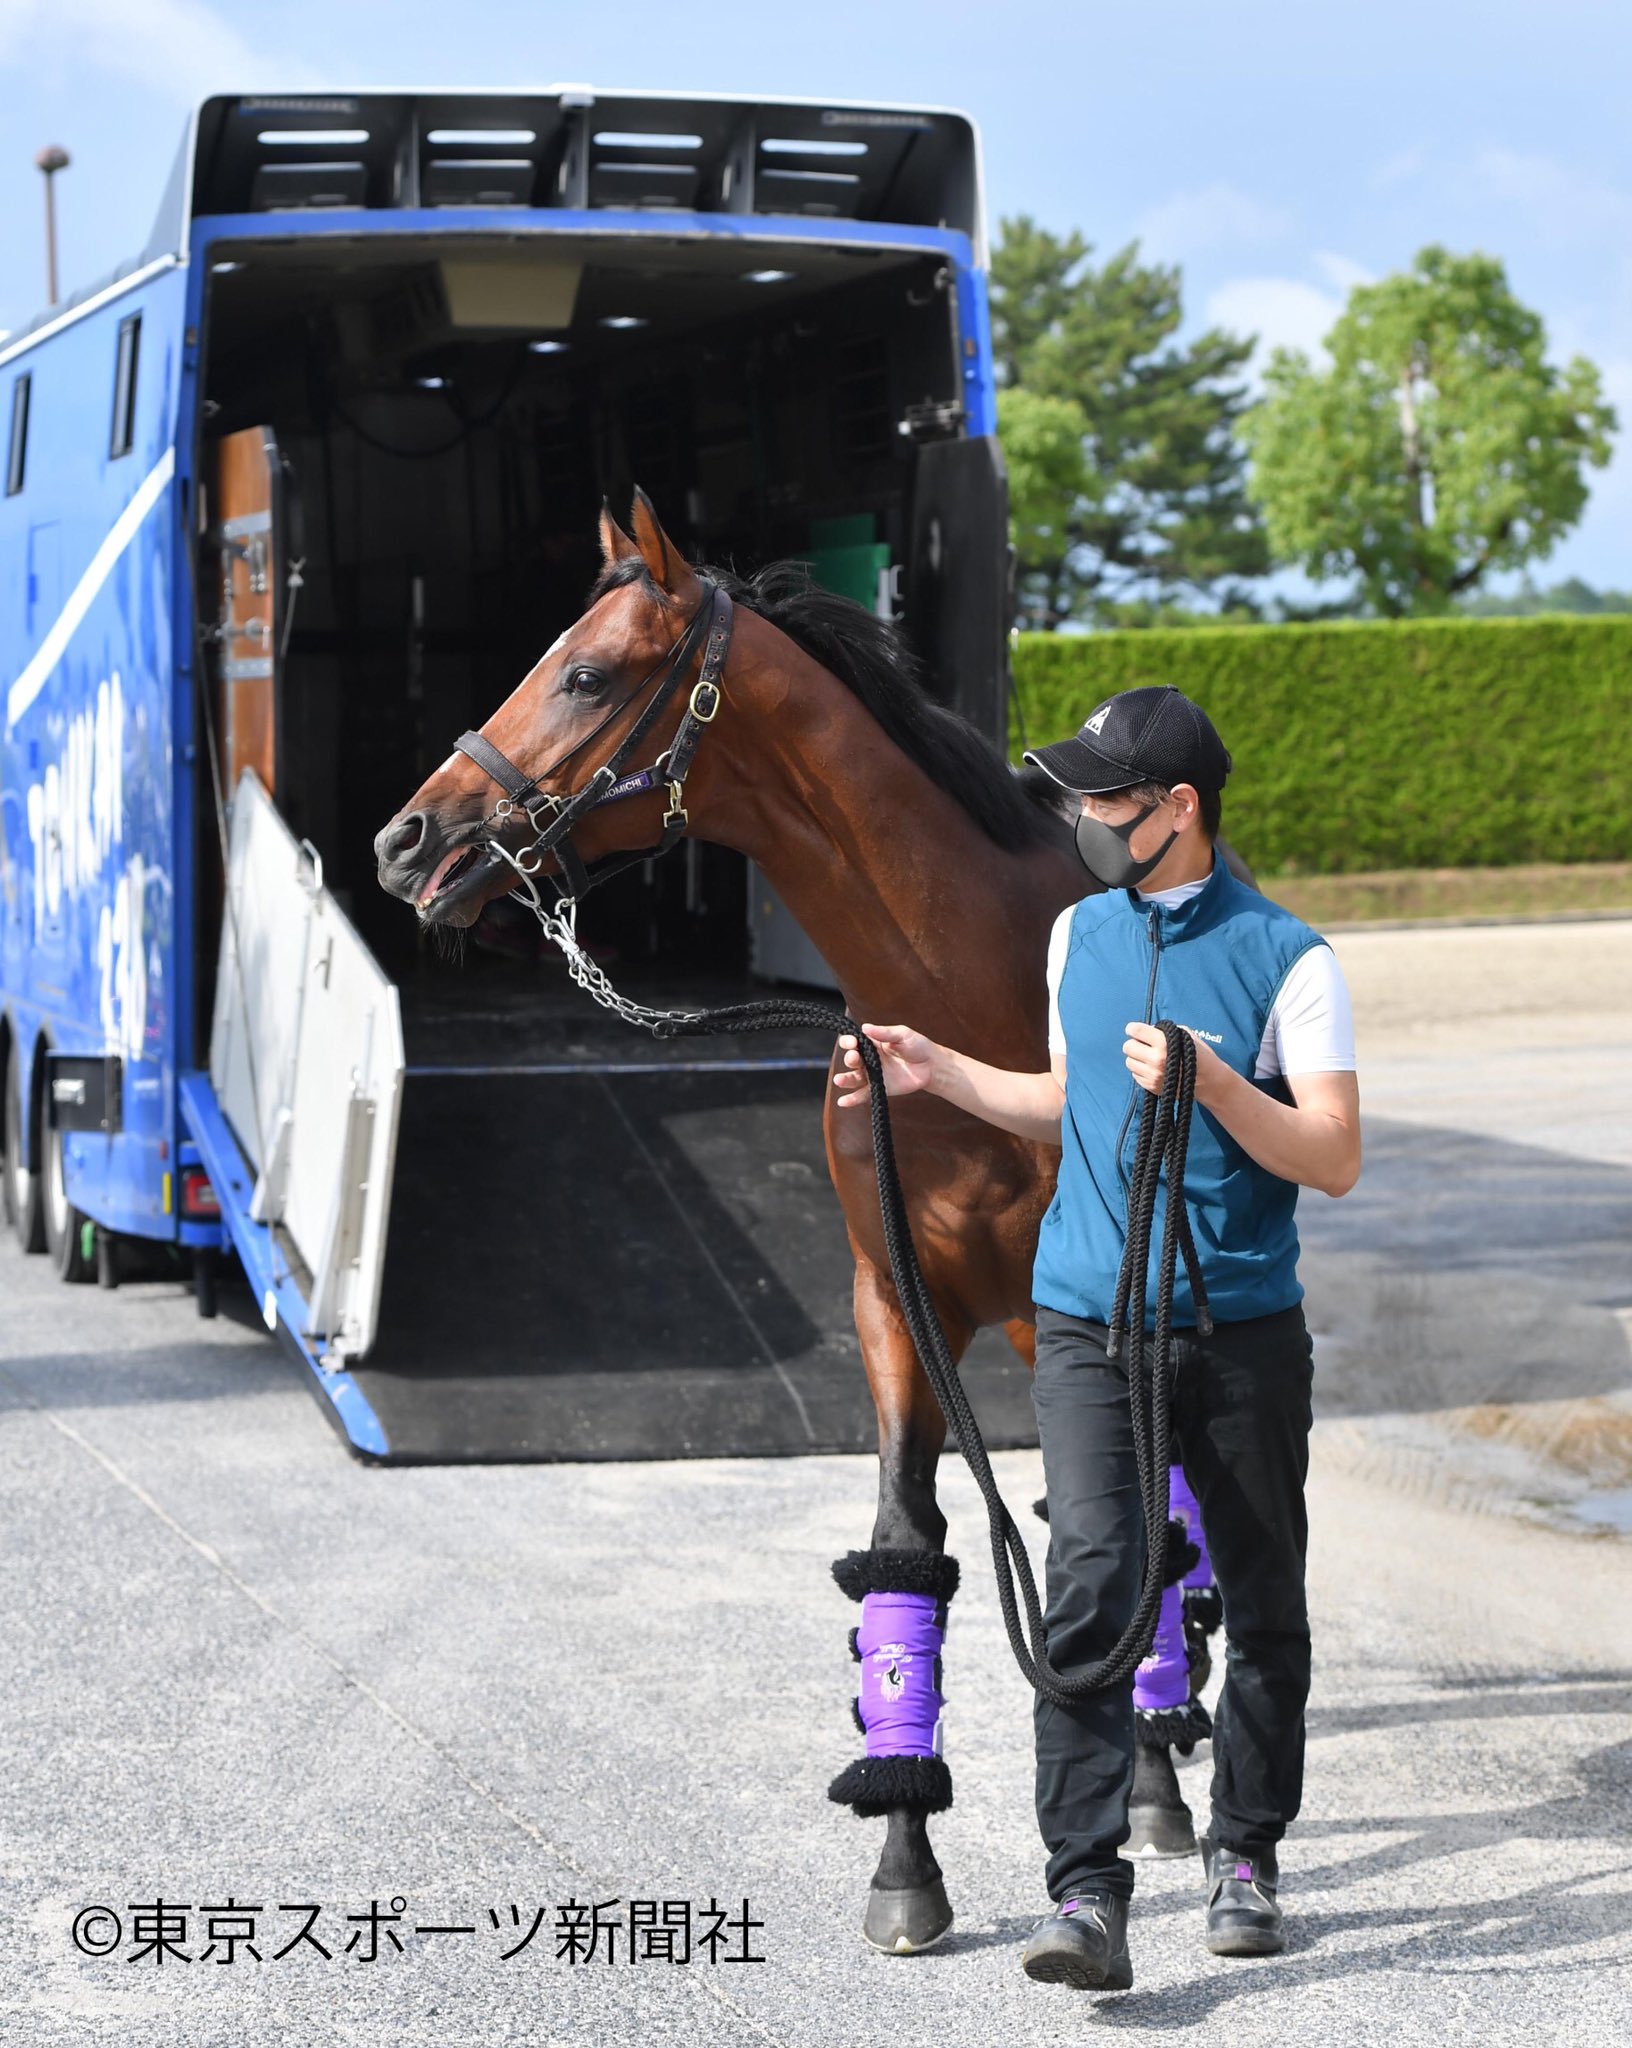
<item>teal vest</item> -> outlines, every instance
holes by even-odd
[[[1322,939],[1312,929],[1232,876],[1219,858],[1204,888],[1176,909],[1142,901],[1132,889],[1083,898],[1074,908],[1058,999],[1067,1066],[1061,1166],[1055,1196],[1042,1221],[1033,1269],[1033,1301],[1090,1321],[1109,1323],[1125,1239],[1129,1186],[1144,1093],[1128,1072],[1122,1051],[1128,1021],[1167,1018],[1199,1032],[1214,1053],[1250,1081],[1274,997],[1295,959]],[[1294,1215],[1298,1186],[1260,1167],[1198,1102],[1193,1119],[1183,1188],[1210,1308],[1219,1322],[1277,1313],[1301,1300]],[[1154,1329],[1158,1266],[1167,1192],[1165,1176],[1158,1194],[1147,1275],[1146,1329]],[[1173,1325],[1194,1327],[1194,1302],[1181,1256],[1174,1295]],[[1282,1076],[1254,1083],[1280,1101],[1292,1100]]]

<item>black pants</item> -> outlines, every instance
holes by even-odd
[[[1313,1349],[1300,1304],[1271,1316],[1220,1324],[1207,1340],[1190,1328],[1173,1332],[1175,1447],[1198,1502],[1225,1613],[1226,1677],[1214,1722],[1213,1837],[1249,1853],[1277,1843],[1300,1807],[1310,1649],[1304,1582],[1307,1529],[1305,1499]],[[1132,1616],[1143,1570],[1145,1541],[1136,1475],[1125,1361],[1105,1357],[1105,1327],[1037,1304],[1034,1396],[1049,1504],[1046,1627],[1050,1663],[1067,1675],[1104,1657]],[[1132,1685],[1064,1709],[1036,1698],[1036,1814],[1049,1854],[1046,1886],[1056,1901],[1094,1885],[1131,1895],[1134,1865],[1117,1852],[1126,1839],[1134,1757]]]

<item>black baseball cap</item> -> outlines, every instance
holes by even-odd
[[[1233,762],[1206,713],[1173,685],[1136,687],[1119,693],[1098,705],[1075,736],[1022,755],[1025,761],[1035,764],[1064,788],[1078,794],[1107,794],[1150,781],[1169,789],[1184,781],[1202,792],[1221,790]]]

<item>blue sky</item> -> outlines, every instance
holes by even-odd
[[[1223,323],[1272,341],[1314,346],[1354,281],[1401,267],[1429,239],[1502,257],[1515,291],[1544,315],[1555,357],[1581,350],[1599,364],[1624,424],[1613,467],[1595,474],[1587,518],[1536,573],[1632,589],[1632,7],[1624,0],[1244,0],[1129,6],[1096,0],[788,5],[519,4],[519,0],[264,0],[252,9],[188,0],[0,0],[0,329],[28,316],[44,298],[37,147],[59,141],[75,159],[59,183],[63,277],[69,289],[109,269],[143,242],[190,103],[214,89],[590,84],[780,92],[950,104],[971,111],[983,130],[990,218],[1025,210],[1055,229],[1080,228],[1103,254],[1138,236],[1148,252],[1183,264],[1189,324]]]

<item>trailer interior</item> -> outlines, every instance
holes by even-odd
[[[212,449],[253,429],[271,434],[279,465],[272,573],[274,672],[267,778],[292,833],[319,850],[328,887],[400,993],[407,1070],[381,1317],[367,1379],[399,1460],[866,1449],[874,1427],[851,1322],[851,1263],[820,1136],[827,1047],[808,1032],[661,1043],[593,1007],[514,902],[493,906],[457,951],[377,887],[372,838],[470,726],[478,728],[582,607],[600,562],[596,519],[604,497],[621,514],[638,482],[690,559],[749,570],[781,556],[808,559],[818,580],[894,613],[929,658],[929,687],[956,698],[934,654],[944,579],[911,571],[959,439],[960,343],[950,268],[924,250],[686,235],[426,236],[267,233],[212,244],[204,326],[201,561],[213,561]],[[687,838],[666,861],[636,865],[586,899],[577,928],[619,987],[647,1003],[722,1002],[767,993],[770,977],[829,983],[826,968],[737,853]],[[1030,1439],[1025,1377],[1000,1333],[983,1333],[969,1368],[996,1442]],[[209,1034],[220,910],[200,917],[198,1042]],[[200,750],[199,874],[219,873],[214,807]],[[207,566],[199,579],[204,627],[222,583]]]

